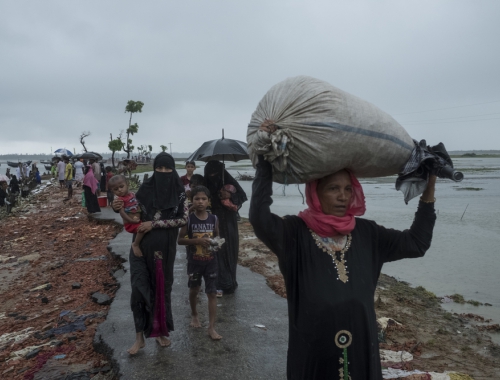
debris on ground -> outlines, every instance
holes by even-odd
[[[35,190],[7,215],[0,215],[0,278],[0,372],[2,379],[22,380],[59,378],[66,373],[68,379],[112,379],[114,375],[106,357],[94,350],[93,340],[98,324],[104,321],[117,288],[108,286],[115,283],[112,272],[121,265],[107,250],[108,242],[122,229],[118,225],[91,220],[81,205],[81,189],[75,189],[73,199],[65,201],[67,190],[54,185],[45,187],[42,191]],[[91,298],[96,292],[100,295],[97,303]]]

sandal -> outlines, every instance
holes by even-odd
[[[221,290],[217,290],[216,296],[217,298],[221,298],[223,295],[223,291]]]

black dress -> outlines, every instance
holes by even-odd
[[[164,304],[166,312],[166,323],[169,331],[174,331],[171,303],[171,293],[173,282],[173,272],[179,228],[186,224],[188,213],[188,203],[183,192],[179,199],[179,206],[174,209],[162,221],[160,212],[156,212],[152,221],[153,229],[144,235],[140,245],[143,256],[139,257],[135,256],[131,248],[129,256],[132,289],[131,304],[136,332],[144,332],[146,339],[150,336],[153,326],[156,292],[157,287],[155,274],[156,258],[155,254],[161,258],[164,283]]]
[[[219,198],[219,192],[224,184],[230,184],[234,186],[237,191],[231,195],[231,202],[239,208],[247,199],[245,192],[238,183],[227,171],[223,169],[222,163],[215,161],[210,161],[205,168],[205,177],[207,186],[211,193],[211,212],[217,216],[219,220],[219,231],[220,237],[225,239],[225,242],[217,253],[218,259],[218,268],[217,289],[223,290],[224,293],[229,294],[234,292],[238,286],[236,275],[238,261],[239,245],[239,238],[237,216],[237,212],[229,209],[224,206]],[[217,174],[213,176],[209,175],[211,171]]]
[[[92,192],[91,188],[89,186],[83,185],[82,187],[84,191],[85,201],[85,203],[88,213],[92,213],[101,212],[101,210],[98,201],[97,194]]]
[[[337,279],[337,271],[331,257],[317,246],[306,224],[297,216],[278,217],[270,212],[272,189],[272,171],[268,161],[257,165],[256,177],[254,181],[250,211],[250,220],[257,236],[278,256],[280,269],[286,284],[289,319],[289,346],[287,358],[287,379],[343,379],[344,354],[347,358],[349,375],[352,380],[382,379],[374,304],[374,293],[383,263],[406,258],[421,257],[430,246],[435,219],[434,205],[421,202],[411,228],[402,232],[380,226],[373,221],[357,218],[355,228],[352,232],[352,243],[345,256],[349,280],[345,283]]]

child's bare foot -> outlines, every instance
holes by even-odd
[[[170,346],[171,342],[167,337],[163,336],[159,337],[156,337],[156,340],[158,344],[162,347],[166,347]]]
[[[141,349],[145,347],[145,344],[144,337],[141,332],[140,336],[137,334],[135,343],[134,343],[132,347],[127,350],[127,351],[130,355],[134,355]]]
[[[136,245],[132,244],[132,248],[133,252],[136,257],[142,257],[143,255],[139,245]]]
[[[198,316],[192,316],[192,320],[191,321],[190,326],[196,328],[201,328],[201,324],[198,318]]]
[[[212,340],[221,340],[222,338],[222,336],[217,333],[214,328],[209,328],[208,331],[208,333]]]

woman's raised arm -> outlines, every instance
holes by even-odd
[[[436,176],[432,175],[429,179],[427,187],[421,197],[415,217],[409,230],[400,231],[379,227],[379,251],[382,256],[382,262],[388,262],[408,258],[413,258],[422,257],[429,248],[431,244],[436,217],[434,208],[435,196],[435,188]]]
[[[276,215],[271,213],[270,208],[272,202],[272,168],[270,163],[264,160],[263,156],[259,156],[259,161],[257,165],[256,175],[252,187],[252,194],[249,213],[249,219],[254,229],[256,236],[277,255],[280,260],[284,258],[283,241],[283,234],[284,230],[282,218]]]

